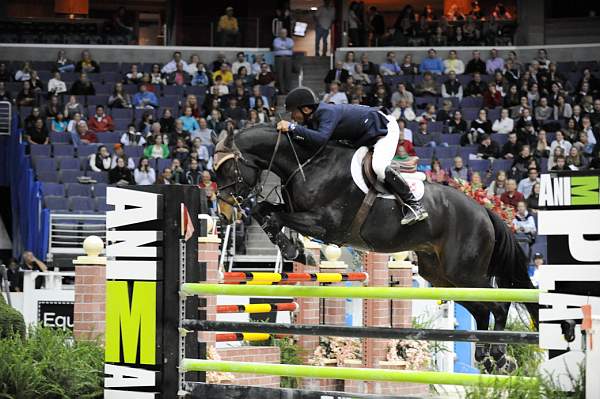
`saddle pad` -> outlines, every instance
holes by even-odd
[[[366,194],[369,190],[364,178],[362,171],[362,162],[368,151],[368,147],[364,146],[356,150],[353,156],[351,164],[351,173],[354,183]],[[413,173],[402,173],[402,175],[408,184],[413,194],[418,201],[424,196],[424,181],[426,177],[424,173],[420,172]],[[385,194],[379,193],[377,197],[381,198],[395,200],[394,196],[390,194]]]

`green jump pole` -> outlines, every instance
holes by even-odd
[[[278,364],[191,359],[183,359],[181,366],[183,371],[207,371],[245,373],[267,375],[310,378],[339,379],[371,381],[403,382],[425,384],[476,386],[480,385],[489,386],[512,384],[517,383],[535,383],[536,379],[528,377],[519,377],[500,375],[481,375],[477,374],[398,370],[384,369],[312,366],[300,365]]]
[[[532,289],[460,288],[412,288],[390,287],[302,286],[294,286],[228,285],[201,283],[183,283],[181,292],[186,295],[229,295],[252,296],[278,296],[301,297],[332,298],[394,299],[405,300],[444,300],[482,302],[507,302],[538,303],[540,290]]]

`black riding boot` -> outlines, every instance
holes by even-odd
[[[423,207],[420,201],[417,200],[412,193],[408,185],[400,173],[388,166],[385,171],[385,181],[388,185],[402,200],[408,209],[408,211],[400,223],[403,225],[409,225],[425,219],[428,217],[428,213]]]

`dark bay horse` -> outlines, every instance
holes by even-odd
[[[434,286],[488,288],[495,284],[502,288],[533,288],[527,272],[527,258],[504,221],[456,189],[436,183],[425,183],[424,205],[429,214],[429,219],[409,226],[400,224],[403,210],[395,200],[377,198],[359,234],[350,234],[350,227],[365,195],[353,181],[349,170],[355,149],[332,142],[322,149],[294,144],[300,162],[311,161],[302,168],[306,181],[298,170],[298,164],[288,137],[282,137],[277,147],[278,132],[271,126],[260,125],[234,134],[230,132],[216,145],[215,164],[222,213],[230,220],[232,205],[237,206],[259,191],[261,172],[270,168],[285,185],[284,204],[271,204],[263,201],[252,211],[252,215],[263,227],[268,225],[278,231],[284,226],[327,243],[350,246],[360,249],[384,253],[391,253],[410,250],[418,254],[419,274]],[[479,330],[488,330],[491,312],[494,316],[494,330],[504,330],[510,303],[488,303],[466,302],[461,304],[474,316]],[[285,257],[293,258],[295,253],[290,254],[288,242],[271,235],[272,240],[279,245]],[[491,351],[496,360],[503,359],[504,347],[492,346]],[[537,323],[537,304],[525,304],[533,320]],[[488,354],[481,352],[489,350],[478,347],[478,361]]]

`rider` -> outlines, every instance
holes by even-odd
[[[374,147],[372,166],[379,180],[386,183],[400,197],[410,210],[401,221],[402,224],[412,224],[427,218],[428,214],[419,201],[415,198],[401,174],[389,166],[395,154],[399,138],[399,128],[395,119],[382,113],[378,109],[359,105],[340,104],[340,105],[321,103],[310,89],[305,87],[300,87],[291,91],[287,96],[285,102],[286,108],[292,115],[293,122],[281,120],[277,125],[277,129],[281,132],[288,132],[293,139],[301,140],[318,145],[324,145],[330,140],[345,140],[358,147],[366,145]]]

